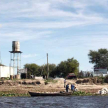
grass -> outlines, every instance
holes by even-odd
[[[45,84],[48,84],[49,82],[53,83],[57,83],[57,80],[50,79],[46,79],[48,80],[45,80]]]
[[[7,91],[5,92],[0,92],[0,96],[13,97],[21,97],[30,96],[29,93],[25,94],[15,93],[9,92],[11,91]]]
[[[89,93],[88,93],[80,91],[75,91],[77,92],[73,92],[72,95],[75,96],[93,96],[95,94]]]
[[[25,94],[27,93],[23,94],[25,93],[20,94],[22,93],[15,93],[12,91],[4,91],[0,92],[0,97],[4,96],[7,97],[29,97],[30,96],[29,93]],[[108,94],[102,95],[90,93],[88,93],[80,91],[76,91],[74,92],[73,92],[71,96],[108,96]]]

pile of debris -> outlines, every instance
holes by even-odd
[[[99,90],[97,94],[102,94],[100,95],[108,94],[108,89],[106,88],[101,88],[103,89]]]
[[[100,79],[96,77],[92,77],[94,78],[87,78],[79,79],[75,82],[78,84],[88,84],[86,83],[91,84],[102,84],[103,83],[103,79]]]

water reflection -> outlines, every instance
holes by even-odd
[[[54,107],[59,108],[108,108],[108,97],[106,96],[70,96],[68,97],[0,97],[0,107],[3,108],[49,108],[47,107],[52,108],[56,108]]]

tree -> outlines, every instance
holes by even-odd
[[[82,70],[80,73],[79,71],[78,77],[80,78],[84,78],[84,74]]]
[[[36,64],[26,64],[25,63],[24,68],[27,68],[27,76],[30,77],[32,75],[36,76],[40,76],[41,74],[39,70],[40,68],[41,67]]]
[[[49,64],[49,76],[52,77],[57,77],[55,76],[61,77],[65,77],[69,74],[67,73],[75,73],[77,75],[79,71],[79,64],[77,60],[73,58],[69,59],[65,61],[62,61],[61,63],[56,66],[55,64]],[[25,64],[24,67],[27,68],[28,72],[27,73],[28,76],[33,75],[38,76],[42,76],[40,75],[44,76],[47,76],[47,64],[40,66],[39,66],[36,64]]]
[[[77,60],[73,58],[69,59],[67,61],[63,61],[59,64],[58,64],[56,72],[56,75],[61,77],[65,77],[70,73],[75,73],[77,75],[79,71],[79,64]]]
[[[54,69],[55,71],[56,65],[54,64],[49,64],[49,76],[51,77],[55,76],[53,75],[54,73]],[[43,65],[40,67],[44,70],[42,70],[42,75],[47,76],[48,72],[47,74],[47,64]]]
[[[100,49],[97,51],[90,50],[89,54],[88,54],[90,61],[90,63],[94,64],[94,67],[99,68],[108,68],[108,50],[106,49]]]

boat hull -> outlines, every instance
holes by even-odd
[[[32,97],[37,96],[69,96],[73,94],[69,93],[39,93],[33,92],[29,92],[29,93]]]

